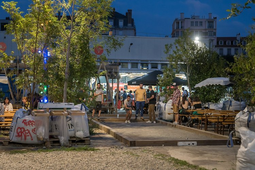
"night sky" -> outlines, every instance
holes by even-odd
[[[217,36],[219,37],[236,36],[237,33],[241,33],[241,36],[247,36],[251,30],[251,25],[255,23],[252,19],[255,15],[255,5],[252,5],[252,8],[244,11],[240,16],[226,20],[219,20],[226,17],[229,13],[225,11],[231,8],[231,3],[243,3],[247,0],[115,0],[112,5],[116,11],[121,13],[125,15],[128,9],[132,9],[136,27],[137,32],[137,36],[146,36],[163,37],[167,35],[170,37],[172,29],[172,24],[175,18],[179,18],[182,11],[185,18],[189,18],[193,15],[197,15],[202,16],[208,18],[208,13],[212,13],[212,17],[217,17]],[[18,0],[18,6],[20,6],[21,10],[26,11],[31,0]],[[8,15],[1,8],[0,13],[1,19],[4,19]]]

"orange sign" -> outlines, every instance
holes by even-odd
[[[0,50],[4,52],[5,51],[7,47],[5,43],[4,42],[0,42]]]
[[[95,54],[100,55],[104,52],[102,51],[104,51],[102,46],[96,46],[94,49]]]

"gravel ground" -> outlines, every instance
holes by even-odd
[[[111,170],[140,169],[138,170],[147,169],[190,169],[175,164],[171,161],[166,159],[170,157],[165,157],[153,151],[148,148],[139,148],[115,147],[108,147],[106,148],[100,148],[96,151],[70,151],[38,152],[31,152],[20,154],[9,154],[8,152],[4,152],[0,153],[0,169],[17,169],[21,170],[26,169],[71,169],[87,169],[91,170],[96,169]]]

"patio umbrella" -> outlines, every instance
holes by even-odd
[[[195,88],[200,87],[211,85],[220,85],[225,86],[231,84],[232,84],[229,79],[230,78],[222,77],[217,77],[213,78],[208,78],[199,83],[195,85]]]

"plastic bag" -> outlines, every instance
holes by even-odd
[[[255,108],[251,107],[246,107],[245,109],[237,114],[235,118],[235,125],[236,137],[239,137],[240,139],[239,129],[242,127],[248,127],[250,130],[255,132]]]
[[[241,145],[239,151],[238,149],[237,158],[236,169],[239,170],[254,170],[255,168],[255,132],[252,131],[245,127],[241,127],[239,130],[241,137]]]
[[[41,144],[42,142],[37,139],[36,128],[35,121],[33,116],[26,116],[22,118],[17,117],[14,119],[13,120],[11,129],[10,134],[10,141],[19,143],[36,144]]]
[[[66,116],[51,116],[50,127],[51,125],[50,131],[53,136],[57,136],[59,138],[61,146],[69,146],[69,134],[68,129]]]
[[[49,123],[48,116],[35,116],[33,117],[35,121],[36,131],[37,139],[40,141],[48,141],[49,139]]]

